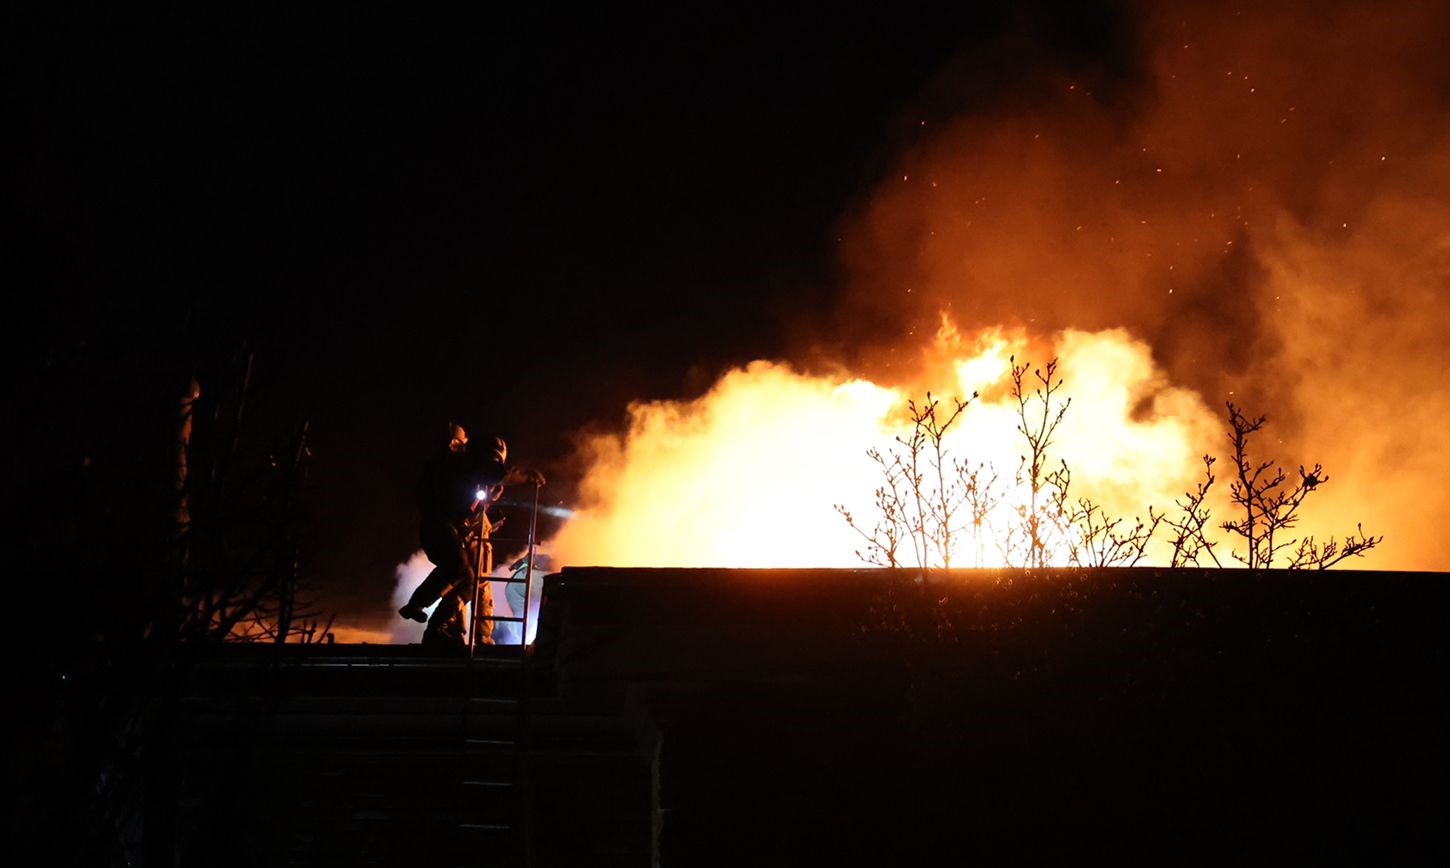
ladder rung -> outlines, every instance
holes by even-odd
[[[496,787],[504,788],[513,786],[513,782],[503,781],[471,781],[467,780],[463,782],[463,786]]]
[[[479,830],[502,831],[507,831],[513,828],[509,825],[503,824],[460,823],[459,828]]]
[[[476,745],[509,746],[513,746],[517,743],[511,739],[495,739],[473,738],[468,738],[466,743]]]
[[[469,702],[496,704],[517,704],[518,700],[514,698],[504,697],[493,697],[471,696],[467,698]]]
[[[520,617],[504,616],[484,616],[480,615],[477,620],[481,622],[490,622],[495,621],[504,622],[523,623],[525,619]]]

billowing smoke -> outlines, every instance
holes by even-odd
[[[1450,356],[1450,61],[1450,8],[1443,3],[1357,3],[1144,5],[1142,79],[1128,84],[1063,78],[1046,103],[957,117],[913,146],[862,212],[848,221],[844,247],[851,287],[843,321],[874,324],[855,333],[873,372],[899,378],[912,338],[946,309],[964,327],[1004,324],[1047,335],[1064,328],[1123,328],[1148,344],[1172,381],[1194,388],[1215,408],[1230,397],[1272,420],[1260,446],[1286,463],[1323,461],[1333,481],[1311,501],[1318,519],[1341,528],[1359,518],[1389,537],[1372,564],[1385,569],[1450,567],[1450,497],[1438,478],[1449,450],[1450,393],[1443,382]]]
[[[395,567],[395,583],[390,607],[395,611],[407,603],[411,595],[435,567],[422,550],[415,552],[404,562]],[[424,627],[412,621],[399,618],[393,618],[388,621],[389,633],[392,643],[403,644],[419,641]],[[436,607],[435,603],[424,609],[430,616]]]
[[[1067,76],[1029,100],[1000,98],[927,126],[863,207],[846,218],[841,236],[845,300],[821,342],[848,348],[838,370],[763,361],[728,373],[698,401],[636,404],[626,433],[589,439],[582,512],[553,545],[564,563],[727,565],[850,564],[855,543],[831,504],[861,504],[878,482],[863,453],[899,431],[906,396],[982,393],[953,446],[1011,474],[1020,451],[1004,398],[1005,351],[1059,356],[1075,402],[1059,442],[1077,483],[1124,514],[1167,505],[1194,480],[1197,455],[1210,450],[1225,458],[1224,399],[1271,418],[1255,457],[1327,465],[1331,482],[1313,496],[1301,531],[1322,536],[1353,530],[1356,520],[1388,539],[1365,566],[1428,569],[1450,567],[1450,501],[1440,473],[1449,450],[1450,393],[1443,384],[1450,355],[1450,59],[1450,6],[1422,2],[1276,4],[1272,10],[1226,4],[1143,5],[1131,80]]]

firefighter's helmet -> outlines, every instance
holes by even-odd
[[[533,557],[533,569],[536,574],[551,572],[554,566],[552,559],[548,553],[538,552]],[[530,558],[527,554],[512,563],[510,569],[515,575],[520,575],[527,571]]]
[[[449,448],[454,451],[460,451],[467,447],[468,437],[464,427],[457,423],[450,422],[449,427],[450,437],[449,444]]]

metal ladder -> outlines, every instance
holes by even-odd
[[[529,614],[536,557],[540,485],[535,483],[526,552],[527,564],[524,578],[493,579],[480,575],[475,583],[468,627],[468,654],[464,670],[465,684],[462,696],[461,787],[459,802],[467,813],[458,819],[460,866],[534,866],[534,852],[530,819],[531,797],[527,759],[529,660]],[[518,623],[520,640],[516,646],[491,646],[495,648],[517,648],[517,654],[489,654],[489,662],[499,667],[498,672],[512,678],[513,695],[474,695],[478,684],[476,647],[480,622]],[[525,585],[523,611],[506,616],[479,617],[483,581]],[[480,533],[474,566],[482,573],[484,544],[521,541],[498,537],[486,541]],[[512,716],[511,724],[498,731],[483,728],[482,723],[498,724],[500,718]]]

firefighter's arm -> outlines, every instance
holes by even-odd
[[[537,470],[514,467],[509,469],[503,484],[508,485],[531,484],[537,486],[545,485],[546,481],[542,473]]]
[[[506,523],[506,516],[495,519],[489,517],[484,509],[475,508],[475,512],[467,519],[464,526],[465,532],[465,542],[471,545],[475,542],[486,526],[488,534],[498,531]]]

